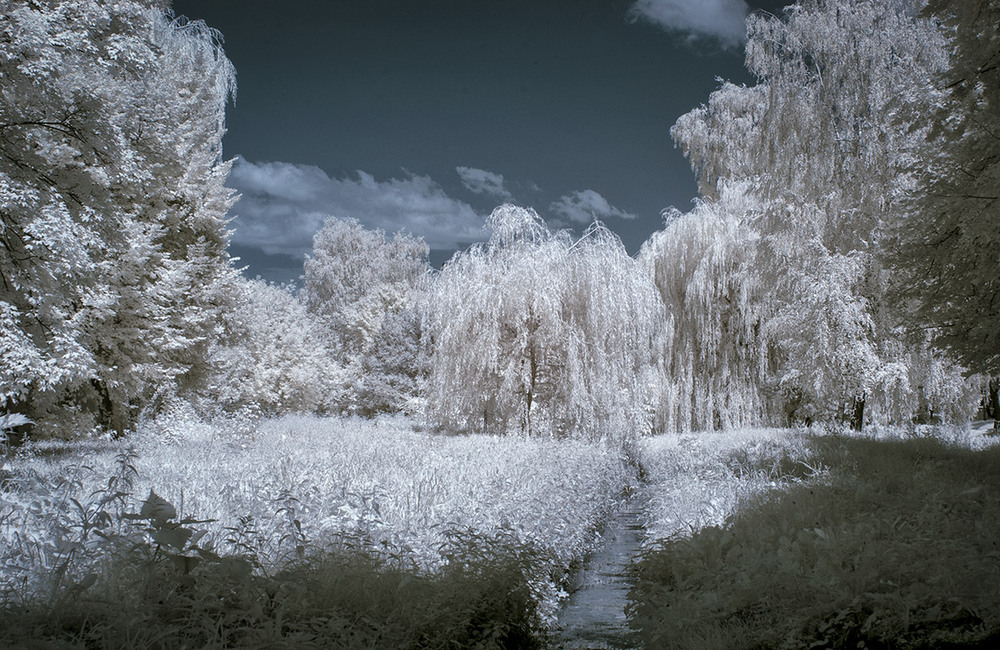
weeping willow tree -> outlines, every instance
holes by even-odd
[[[751,88],[725,84],[712,94],[709,103],[681,117],[670,132],[697,172],[704,203],[656,237],[647,255],[662,267],[678,264],[676,271],[656,270],[657,284],[675,320],[674,344],[691,347],[691,368],[682,367],[687,351],[671,350],[670,384],[681,404],[668,407],[676,428],[712,428],[784,415],[785,420],[844,420],[859,429],[864,421],[907,421],[923,400],[970,391],[958,368],[934,357],[923,341],[908,340],[886,298],[890,274],[885,265],[885,248],[894,245],[886,234],[903,213],[903,199],[913,186],[913,162],[927,153],[922,143],[932,127],[924,117],[939,94],[933,82],[948,63],[948,42],[936,23],[919,15],[920,2],[801,0],[779,17],[759,13],[748,18],[747,65],[759,82]],[[955,391],[939,390],[946,368]],[[718,390],[732,385],[735,399],[728,404]],[[684,291],[666,288],[661,282],[680,283]],[[699,306],[698,296],[711,296]],[[737,378],[723,383],[717,376]]]
[[[725,189],[717,202],[701,202],[690,214],[669,213],[665,230],[655,233],[644,245],[639,257],[658,290],[668,315],[669,326],[663,339],[661,356],[666,382],[657,407],[657,429],[668,431],[712,430],[755,425],[770,421],[775,414],[768,383],[772,352],[761,328],[769,314],[760,277],[753,265],[759,234],[744,223],[743,216],[757,207],[745,186]]]
[[[491,240],[457,255],[443,268],[433,293],[431,332],[433,343],[428,404],[430,417],[445,429],[493,433],[598,438],[625,441],[651,430],[659,379],[652,357],[665,321],[661,304],[650,281],[612,233],[597,223],[575,242],[566,232],[552,233],[534,211],[503,204],[490,215]]]

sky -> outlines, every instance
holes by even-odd
[[[279,282],[297,280],[314,235],[328,216],[356,218],[367,227],[422,236],[431,248],[431,263],[439,266],[456,251],[489,237],[482,224],[492,209],[505,201],[533,208],[554,228],[581,230],[596,217],[617,233],[633,255],[649,235],[662,227],[661,211],[671,206],[687,212],[697,194],[696,180],[686,159],[670,138],[669,129],[679,116],[705,103],[721,79],[748,84],[755,82],[743,68],[743,20],[749,10],[779,11],[784,2],[727,0],[333,0],[173,0],[174,13],[205,22],[223,34],[225,51],[237,69],[238,98],[228,109],[224,156],[236,160],[228,184],[242,195],[232,211],[234,234],[231,248],[248,274]]]

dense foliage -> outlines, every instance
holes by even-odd
[[[916,178],[908,218],[902,222],[900,231],[901,249],[893,261],[900,271],[900,301],[905,310],[912,312],[914,326],[930,329],[936,342],[947,349],[973,371],[1000,374],[1000,336],[995,324],[1000,313],[998,277],[1000,270],[1000,239],[995,228],[1000,218],[1000,29],[1000,1],[945,2],[938,0],[929,4],[928,10],[942,19],[953,38],[948,67],[934,79],[934,101],[927,108],[934,127],[925,137],[926,156],[912,170]]]
[[[2,18],[0,125],[0,351],[0,407],[40,421],[39,431],[71,433],[93,425],[119,432],[183,399],[204,412],[424,413],[442,429],[624,438],[651,431],[686,431],[814,421],[889,422],[967,417],[979,398],[981,381],[963,373],[993,370],[990,215],[995,211],[997,73],[992,1],[955,9],[944,3],[802,0],[778,16],[755,14],[748,19],[747,65],[759,80],[752,88],[723,84],[704,105],[679,118],[671,132],[697,172],[703,199],[690,214],[669,213],[664,230],[653,234],[636,262],[606,229],[596,224],[579,239],[550,231],[532,211],[504,205],[491,215],[492,239],[458,255],[438,275],[429,272],[427,245],[417,237],[368,230],[352,218],[329,218],[315,237],[300,294],[239,279],[228,257],[225,215],[234,199],[224,185],[230,166],[220,158],[225,103],[234,89],[234,73],[215,32],[200,23],[172,20],[164,3],[133,0],[104,5],[82,0],[43,4],[14,2]]]
[[[180,647],[185,643],[208,647],[342,647],[350,635],[380,647],[442,647],[448,639],[483,638],[484,647],[504,646],[490,635],[538,633],[541,622],[550,624],[566,575],[599,541],[599,523],[636,476],[613,447],[585,441],[437,435],[415,430],[414,421],[403,417],[374,419],[289,416],[254,425],[237,416],[205,423],[188,412],[146,423],[128,441],[42,442],[11,458],[0,454],[0,645],[20,645],[30,638],[85,640],[96,647]]]
[[[827,435],[805,454],[774,431],[748,441],[743,426],[904,424],[911,435],[926,420],[967,421],[987,385],[992,412],[1000,415],[997,188],[1000,177],[1000,1],[799,0],[780,15],[754,14],[747,21],[746,60],[756,86],[723,85],[670,130],[698,175],[702,198],[687,215],[672,210],[635,259],[600,222],[578,236],[550,229],[534,210],[504,204],[489,216],[490,239],[457,254],[438,273],[429,268],[426,242],[331,216],[315,236],[301,291],[240,277],[228,254],[227,213],[235,202],[221,150],[226,103],[235,91],[235,71],[209,27],[173,17],[167,0],[6,0],[0,4],[0,620],[0,643],[65,642],[91,646],[402,647],[532,647],[551,620],[568,573],[596,544],[602,519],[647,474],[650,536],[671,538],[641,561],[632,615],[650,647],[691,643],[779,647],[908,647],[997,641],[996,456],[917,440],[894,444]],[[17,435],[73,437],[95,429],[118,435],[139,428],[115,459],[104,441],[11,449]],[[261,418],[295,413],[373,416],[397,411],[427,419],[357,419]],[[88,465],[60,463],[49,455],[86,453]],[[443,436],[422,432],[427,423],[436,430],[501,436]]]
[[[303,298],[310,313],[328,330],[336,361],[344,368],[343,379],[346,385],[345,410],[366,415],[409,409],[421,391],[427,363],[422,329],[429,269],[427,244],[420,238],[398,233],[389,241],[381,230],[369,230],[353,219],[339,219],[330,217],[314,237],[313,254],[305,259]]]
[[[931,439],[886,439],[828,436],[811,438],[790,453],[779,445],[768,454],[749,447],[734,450],[720,465],[722,473],[763,471],[783,487],[745,500],[740,509],[688,535],[677,534],[648,551],[637,566],[637,584],[633,592],[633,622],[647,647],[678,648],[981,648],[994,647],[1000,635],[998,572],[995,556],[997,498],[1000,494],[996,470],[1000,455],[996,446],[977,451]]]
[[[451,429],[505,433],[510,432],[575,437],[620,439],[651,431],[652,407],[658,385],[652,355],[665,322],[662,307],[649,280],[615,236],[599,224],[592,227],[576,242],[565,233],[552,234],[534,211],[503,204],[488,219],[493,232],[489,242],[458,255],[445,267],[436,283],[431,309],[433,346],[428,409],[434,420]]]
[[[766,422],[845,420],[858,429],[866,419],[901,423],[933,413],[967,417],[978,398],[977,384],[963,380],[963,369],[928,349],[924,337],[913,337],[901,327],[902,315],[890,308],[887,293],[893,272],[885,263],[894,241],[886,235],[903,219],[914,180],[913,167],[931,155],[923,143],[934,126],[924,117],[941,93],[934,84],[948,66],[948,40],[933,19],[917,16],[911,3],[851,2],[804,0],[788,8],[783,18],[759,13],[748,18],[747,66],[760,80],[753,88],[724,84],[705,105],[680,118],[671,131],[696,169],[705,203],[689,216],[672,219],[664,232],[656,235],[644,251],[656,271],[660,290],[675,314],[684,314],[695,349],[708,350],[712,356],[673,351],[681,364],[689,363],[700,390],[688,389],[698,420],[677,419],[674,428],[709,428],[734,420],[764,417]],[[669,270],[681,245],[689,256],[703,249],[697,268],[682,285]],[[702,234],[704,244],[685,244],[706,212],[733,226],[716,225]],[[740,378],[730,391],[712,387],[722,373]],[[697,296],[714,294],[710,309],[696,302]],[[728,247],[737,259],[723,257]]]
[[[223,186],[230,167],[220,159],[225,103],[234,89],[234,69],[219,47],[218,34],[201,24],[172,21],[157,3],[125,0],[111,4],[77,0],[41,4],[17,0],[5,3],[0,19],[0,220],[0,407],[27,412],[54,431],[59,419],[76,416],[66,429],[86,428],[88,421],[119,432],[132,425],[143,406],[157,393],[198,388],[219,315],[231,302],[226,288],[236,275],[227,258],[226,213],[233,193]]]

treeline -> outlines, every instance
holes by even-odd
[[[147,416],[188,403],[202,414],[421,412],[443,429],[625,439],[641,433],[819,422],[896,423],[969,418],[1000,365],[998,318],[1000,134],[1000,4],[995,0],[968,3],[801,0],[778,17],[756,13],[748,19],[747,65],[759,81],[751,88],[724,83],[704,105],[679,118],[671,133],[698,173],[702,199],[689,214],[672,211],[634,259],[600,223],[577,238],[550,230],[534,211],[504,204],[490,215],[491,240],[458,254],[440,272],[429,269],[426,245],[418,238],[369,231],[353,220],[330,218],[316,236],[300,292],[240,278],[227,254],[226,214],[233,201],[221,152],[225,103],[236,86],[217,34],[200,23],[174,21],[161,3],[66,0],[43,5],[15,1],[0,19],[0,217],[0,408],[30,416],[42,431],[57,435],[97,426],[122,433]]]

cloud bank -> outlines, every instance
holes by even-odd
[[[695,38],[704,37],[716,39],[725,47],[736,47],[745,40],[745,20],[750,8],[744,0],[637,0],[628,11],[632,19],[642,19],[669,31],[685,33]]]
[[[489,171],[471,167],[457,166],[456,170],[465,188],[476,194],[484,194],[504,200],[509,200],[513,198],[511,194],[506,188],[504,176]]]
[[[604,197],[595,191],[587,189],[582,191],[576,191],[568,195],[563,196],[558,200],[550,204],[549,209],[569,222],[584,224],[597,220],[605,220],[609,218],[626,219],[635,219],[636,215],[631,214],[611,205]]]
[[[406,178],[377,181],[371,174],[358,170],[357,178],[333,179],[318,167],[284,162],[255,163],[238,158],[230,175],[228,185],[241,193],[242,197],[231,211],[235,215],[233,243],[259,249],[270,255],[281,254],[301,257],[312,250],[312,239],[327,216],[355,217],[366,227],[384,229],[388,234],[401,230],[423,237],[432,249],[453,249],[484,239],[483,220],[469,204],[449,197],[430,177],[410,174]]]

